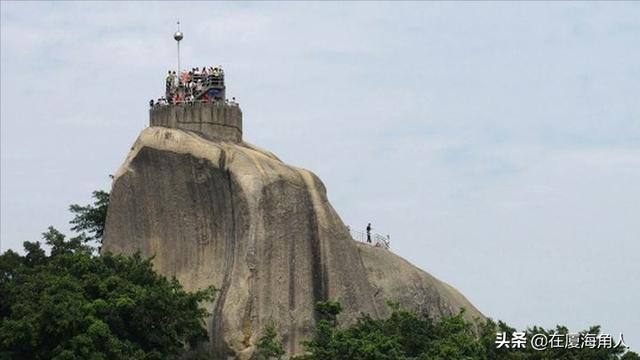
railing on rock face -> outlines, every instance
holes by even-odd
[[[380,247],[386,249],[390,249],[390,235],[383,235],[375,233],[370,233],[370,242],[368,238],[366,231],[358,230],[353,230],[352,228],[348,227],[349,232],[352,238],[357,241],[369,244],[376,247]]]

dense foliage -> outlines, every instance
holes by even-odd
[[[44,235],[44,242],[52,248],[48,256],[38,243],[25,242],[26,255],[22,256],[12,251],[5,252],[0,258],[0,358],[20,359],[168,359],[176,357],[189,345],[208,338],[203,322],[207,312],[199,306],[199,302],[213,298],[213,288],[191,293],[185,292],[176,280],[169,280],[155,273],[149,260],[136,255],[131,257],[111,255],[93,256],[90,247],[85,245],[86,238],[82,235],[66,241],[64,235],[50,227]]]
[[[337,317],[341,310],[340,304],[335,302],[318,303],[317,309],[319,317],[313,338],[305,343],[307,354],[293,358],[297,360],[465,360],[554,360],[560,359],[573,360],[611,360],[615,359],[634,360],[640,359],[636,353],[629,352],[619,357],[626,350],[622,347],[614,348],[580,348],[576,349],[556,348],[542,351],[533,349],[529,346],[523,349],[496,349],[496,332],[513,333],[515,329],[508,327],[505,323],[489,320],[478,325],[465,320],[462,312],[454,316],[446,316],[436,321],[427,316],[404,310],[396,304],[390,304],[392,312],[390,318],[377,320],[363,314],[354,325],[342,328],[337,326]],[[528,340],[534,333],[550,334],[556,332],[567,334],[569,330],[564,327],[548,330],[536,327],[526,331]],[[593,327],[584,332],[591,334],[599,334],[599,327]]]

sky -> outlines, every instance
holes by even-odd
[[[640,260],[640,3],[463,2],[459,3],[309,3],[287,2],[209,3],[1,2],[0,206],[1,250],[20,250],[24,240],[36,241],[49,224],[68,232],[69,203],[89,203],[91,190],[110,189],[109,174],[114,174],[140,131],[148,125],[148,100],[163,94],[165,72],[176,67],[176,44],[172,37],[179,17],[184,35],[181,64],[185,67],[224,64],[228,96],[236,96],[244,113],[244,139],[274,152],[287,163],[313,170],[325,183],[330,201],[346,223],[357,229],[371,222],[375,232],[390,234],[392,251],[458,289],[486,315],[517,327],[566,325],[576,332],[598,323],[617,340],[621,332],[634,351],[640,350]]]

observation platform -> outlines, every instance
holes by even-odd
[[[181,102],[170,104],[154,105],[150,110],[150,126],[159,126],[184,130],[195,132],[208,139],[235,142],[242,142],[242,112],[240,108],[237,104],[218,101],[196,101],[190,102]]]

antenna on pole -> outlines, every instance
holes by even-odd
[[[177,62],[178,68],[177,75],[179,80],[180,74],[180,42],[183,38],[183,34],[180,30],[180,22],[178,19],[177,24],[178,29],[174,34],[174,36],[173,36],[177,43],[177,56],[178,64]]]

